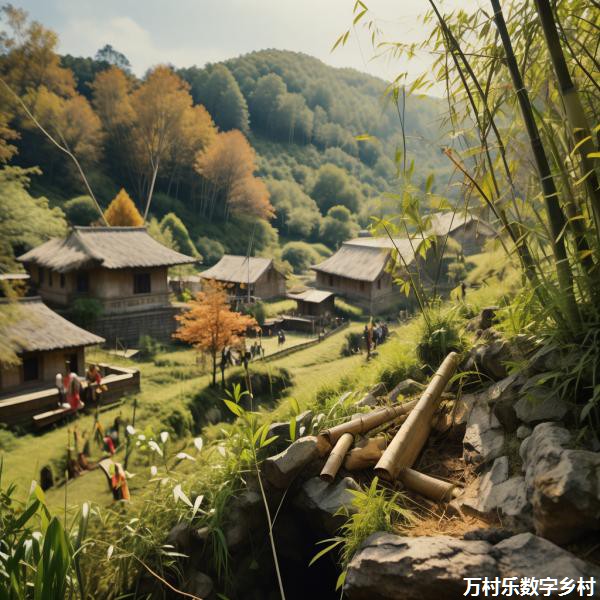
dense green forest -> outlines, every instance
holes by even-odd
[[[22,63],[44,53],[52,67],[39,75],[43,83],[28,102],[32,114],[42,123],[51,123],[51,132],[78,156],[102,211],[123,187],[157,233],[177,217],[178,226],[184,228],[187,248],[197,249],[207,265],[217,260],[223,252],[245,253],[252,237],[253,252],[271,255],[300,270],[370,224],[370,218],[398,210],[388,195],[396,189],[399,153],[404,151],[419,164],[420,175],[435,171],[440,185],[449,179],[451,164],[438,150],[444,104],[436,98],[411,96],[405,103],[386,94],[387,82],[351,69],[336,69],[304,54],[278,50],[264,50],[203,67],[155,67],[141,79],[134,76],[127,58],[109,45],[98,51],[94,58],[55,54],[56,36],[36,23],[28,24],[25,42],[12,33],[15,17],[6,12],[7,40],[13,40],[4,70],[16,93],[26,97],[30,88],[20,75]],[[10,167],[38,167],[42,172],[11,177],[26,188],[28,177],[30,196],[48,198],[50,207],[64,211],[66,224],[88,224],[98,220],[98,212],[71,160],[61,152],[16,108],[7,117],[16,134]],[[162,133],[156,133],[161,117],[160,101],[170,107]],[[416,179],[417,186],[424,187],[426,182]]]

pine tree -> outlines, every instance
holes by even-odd
[[[143,226],[143,219],[134,203],[125,190],[121,189],[117,195],[112,201],[106,210],[104,214],[106,221],[112,226]]]

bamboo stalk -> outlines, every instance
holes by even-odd
[[[351,433],[344,433],[339,439],[333,448],[320,474],[321,479],[329,483],[333,481],[342,464],[342,463],[354,440],[354,435]]]
[[[383,435],[363,440],[362,445],[359,441],[355,446],[347,455],[344,462],[344,469],[351,471],[358,471],[374,467],[382,456],[383,452],[387,445],[387,439]]]
[[[325,438],[333,446],[344,433],[363,434],[379,426],[389,422],[399,417],[408,414],[417,404],[417,400],[392,407],[385,407],[361,416],[357,418],[325,430],[319,431],[319,437]]]
[[[442,393],[457,368],[459,356],[456,352],[451,352],[444,360],[432,378],[427,388],[406,420],[396,434],[394,438],[375,467],[376,474],[381,478],[391,481],[396,479],[402,468],[412,466],[423,447],[430,433],[433,414],[439,405]]]
[[[407,467],[401,469],[398,478],[407,488],[421,495],[437,502],[448,501],[457,496],[460,491],[457,485],[419,472],[413,469]]]

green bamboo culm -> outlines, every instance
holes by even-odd
[[[587,118],[576,86],[571,76],[562,50],[554,16],[549,0],[535,0],[536,7],[547,46],[558,83],[558,87],[564,106],[566,119],[580,158],[582,172],[590,200],[597,233],[600,237],[600,185],[593,160],[589,155],[596,150]]]
[[[565,318],[574,332],[579,331],[581,321],[573,289],[573,276],[569,262],[564,238],[567,224],[566,218],[558,198],[558,193],[541,139],[528,93],[526,89],[520,72],[499,0],[490,0],[494,14],[494,20],[504,48],[506,64],[509,70],[514,86],[539,176],[546,207],[552,241],[552,245],[561,297]]]

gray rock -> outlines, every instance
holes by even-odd
[[[521,383],[521,379],[518,375],[514,374],[499,381],[492,385],[484,392],[485,400],[492,408],[493,412],[503,427],[505,431],[512,432],[516,430],[520,424],[516,413],[515,406],[518,400]]]
[[[350,514],[355,511],[352,502],[354,497],[349,490],[360,491],[360,486],[351,477],[346,477],[332,484],[323,481],[318,477],[314,477],[305,482],[295,500],[295,506],[300,510],[307,513],[317,528],[318,526],[333,535],[345,521],[346,517],[342,514],[338,514],[342,508]]]
[[[457,600],[464,597],[467,586],[465,578],[487,579],[533,577],[537,579],[550,578],[557,580],[557,590],[546,597],[558,598],[563,589],[559,581],[565,577],[572,579],[576,585],[580,577],[587,579],[600,577],[600,569],[596,566],[585,562],[550,542],[529,533],[520,534],[500,541],[494,546],[486,541],[456,539],[446,536],[420,537],[405,537],[379,532],[369,537],[350,563],[344,587],[344,596],[350,600]]]
[[[317,438],[313,436],[307,436],[297,440],[282,452],[265,460],[262,467],[265,477],[274,487],[281,489],[287,488],[301,471],[312,461],[319,457],[318,444]]]
[[[532,429],[524,425],[522,425],[517,428],[516,433],[517,439],[522,440],[523,440],[531,435],[532,431]]]
[[[258,492],[247,489],[230,503],[227,510],[227,523],[224,529],[224,532],[229,552],[233,552],[247,546],[251,541],[251,532],[266,526],[266,522],[264,508],[261,495]]]
[[[378,400],[376,396],[370,392],[368,392],[358,401],[355,404],[356,407],[374,407],[378,405]]]
[[[502,455],[504,448],[504,435],[500,423],[489,407],[483,403],[477,402],[471,411],[467,424],[465,435],[463,439],[463,456],[466,462],[478,466],[482,466],[492,461]]]
[[[175,525],[169,532],[166,537],[165,544],[173,547],[176,552],[189,556],[193,554],[202,551],[206,538],[203,529],[197,530],[187,523],[181,522]]]
[[[482,331],[490,328],[494,324],[496,313],[499,307],[495,306],[492,306],[483,308],[479,315],[469,320],[467,324],[466,329],[473,332],[478,331]]]
[[[398,383],[390,393],[389,396],[390,400],[395,401],[400,395],[405,396],[409,396],[417,394],[423,391],[425,387],[424,385],[414,380],[409,378],[402,381]]]
[[[424,537],[404,537],[380,532],[371,535],[349,565],[344,587],[344,596],[350,600],[444,600],[462,598],[466,588],[464,578],[484,577],[493,578],[500,575],[495,560],[490,555],[493,546],[484,541],[466,541],[446,536]]]
[[[516,577],[557,578],[560,582],[561,578],[569,578],[577,582],[580,577],[587,579],[594,576],[597,582],[600,575],[600,568],[584,561],[549,541],[530,533],[523,533],[502,541],[495,545],[491,554],[496,558],[499,568],[504,577]],[[559,593],[555,593],[550,597],[559,597]]]
[[[584,450],[565,448],[573,443],[570,432],[556,423],[542,423],[534,429],[523,452],[528,499],[532,503],[535,529],[537,533],[557,543],[569,543],[600,529],[600,453]]]
[[[386,394],[387,390],[386,385],[382,382],[380,382],[376,384],[369,390],[369,393],[376,397],[382,396]]]
[[[543,387],[531,388],[531,389],[519,399],[515,406],[516,414],[519,420],[527,424],[533,424],[548,421],[559,421],[565,417],[569,411],[569,407],[567,403],[560,399],[555,392],[551,389]]]
[[[508,373],[506,367],[506,363],[512,359],[511,349],[509,343],[505,340],[501,339],[500,335],[492,329],[486,329],[483,333],[480,339],[481,343],[472,348],[464,364],[464,369],[468,371],[476,371],[495,380],[500,380],[507,377]]]
[[[187,574],[183,591],[203,600],[212,600],[215,596],[215,590],[213,581],[207,574],[195,570],[193,570]]]
[[[483,517],[491,517],[497,514],[501,516],[504,523],[513,527],[528,527],[531,522],[531,508],[527,500],[525,481],[523,477],[514,477],[509,479],[509,464],[508,457],[504,456],[495,460],[492,466],[483,476],[468,487],[462,497],[456,499],[456,504],[466,510],[477,514]]]
[[[207,410],[205,414],[205,418],[207,422],[213,424],[221,422],[223,420],[223,416],[220,409],[216,407],[212,407]]]
[[[275,436],[278,438],[271,444],[272,450],[282,451],[290,442],[290,421],[278,422],[271,424],[267,437],[271,437]],[[296,425],[296,436],[302,436],[305,430],[307,431],[313,419],[313,411],[308,410],[295,417]]]

